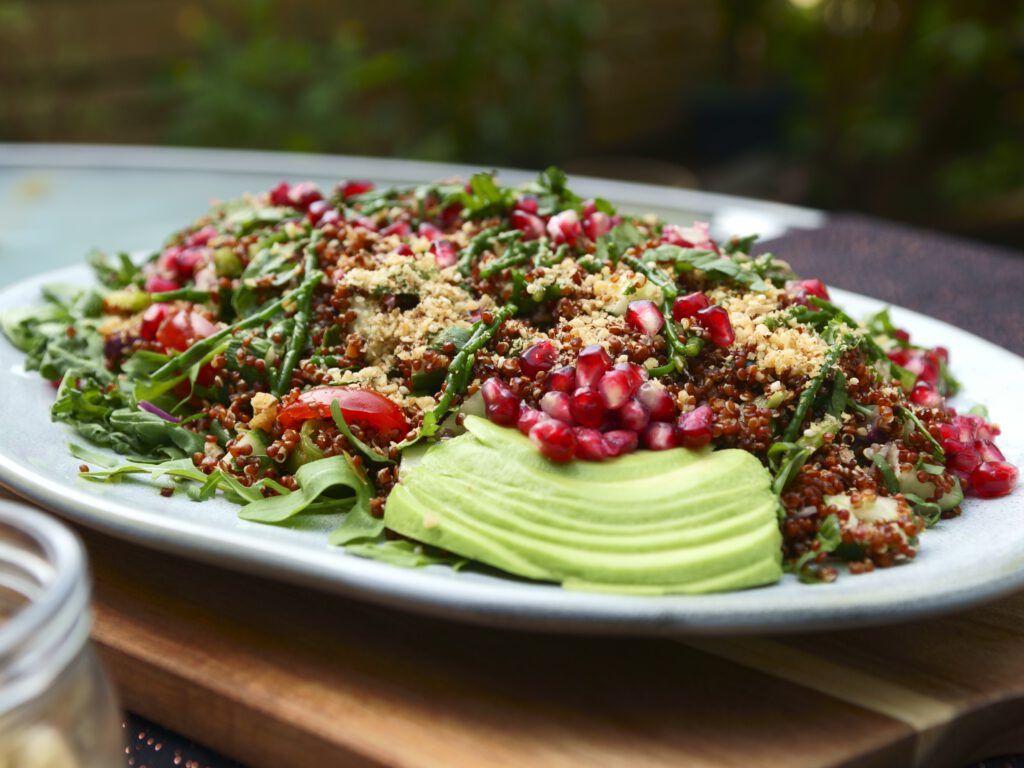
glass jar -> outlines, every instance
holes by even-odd
[[[55,520],[22,505],[0,500],[0,768],[111,768],[124,765],[125,755],[118,708],[108,681],[89,641],[90,613],[88,604],[90,591],[84,551],[72,533]]]

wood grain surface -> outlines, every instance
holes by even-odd
[[[779,638],[705,639],[698,641],[590,638],[505,632],[409,616],[136,548],[83,530],[95,573],[95,640],[128,708],[256,768],[352,765],[397,766],[876,766],[889,765],[962,766],[974,759],[1024,749],[1024,655],[1021,651],[1024,594],[954,617],[885,628]]]
[[[416,617],[147,550],[86,529],[75,528],[88,549],[93,577],[93,638],[126,708],[255,768],[309,768],[313,766],[718,766],[914,766],[956,768],[993,755],[1024,752],[1024,593],[954,616],[880,628],[766,638],[634,639],[546,635],[504,631]]]

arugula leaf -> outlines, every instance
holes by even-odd
[[[337,399],[333,399],[330,404],[331,416],[339,430],[347,439],[351,447],[360,453],[370,462],[377,464],[391,465],[395,462],[382,455],[362,441],[354,436],[345,419]]]
[[[134,263],[129,255],[123,252],[117,254],[117,263],[112,265],[106,254],[97,250],[93,250],[86,257],[87,262],[92,268],[99,282],[105,286],[114,289],[124,288],[130,286],[141,287],[145,281],[142,269]]]
[[[300,513],[330,491],[340,488],[349,491],[350,495],[339,497],[331,496],[324,499],[339,511],[353,507],[365,507],[368,515],[368,504],[372,487],[365,477],[356,471],[346,456],[333,456],[304,464],[295,472],[295,479],[299,486],[297,490],[290,493],[260,499],[244,506],[238,515],[243,519],[254,522],[271,523],[284,522]]]
[[[767,454],[769,465],[775,472],[772,487],[773,492],[777,495],[781,495],[792,480],[817,448],[813,446],[806,446],[791,442],[780,442],[772,445]]]
[[[391,540],[378,542],[353,542],[345,546],[346,552],[362,557],[376,560],[400,567],[413,568],[435,565],[449,565],[456,571],[461,570],[469,561],[459,556],[428,552],[424,545],[408,540]]]
[[[557,167],[551,166],[541,173],[535,183],[528,186],[526,191],[536,195],[538,202],[538,212],[542,215],[550,215],[569,208],[580,210],[581,205],[581,199],[569,189],[567,175]],[[611,208],[605,201],[600,201],[606,205]],[[609,210],[603,211],[610,214]]]
[[[904,497],[911,505],[915,513],[921,516],[925,521],[927,528],[933,527],[941,518],[942,510],[938,503],[926,501],[915,493],[903,493]]]
[[[711,250],[696,248],[686,248],[671,244],[665,243],[643,252],[643,261],[654,262],[671,262],[677,270],[686,271],[700,270],[709,280],[728,281],[749,287],[753,290],[760,291],[768,290],[769,285],[749,260],[745,261],[726,255],[721,255]]]
[[[742,254],[749,254],[758,238],[758,234],[752,234],[745,237],[734,236],[727,242],[723,245],[723,250],[727,255]]]
[[[933,457],[939,462],[945,464],[945,456],[944,451],[941,445],[924,426],[912,408],[897,406],[897,413],[913,424],[914,428],[933,446]]]
[[[631,247],[642,244],[645,240],[644,236],[637,227],[628,222],[623,222],[599,237],[596,243],[595,256],[599,263],[610,261],[614,263]]]
[[[111,448],[123,454],[171,459],[190,457],[193,453],[203,450],[204,439],[200,434],[185,429],[182,425],[167,421],[155,415],[138,409],[133,398],[122,389],[110,386],[109,377],[98,376],[95,372],[71,369],[67,373],[57,393],[51,412],[52,420],[69,424],[79,434],[98,445]]]
[[[499,186],[496,182],[493,173],[481,172],[473,175],[469,180],[468,189],[453,198],[462,204],[464,216],[470,219],[475,219],[498,215],[502,215],[514,205],[517,195],[513,189]]]
[[[899,481],[892,467],[883,455],[876,453],[872,457],[872,462],[878,469],[882,477],[888,491],[892,494],[898,493],[900,489]]]
[[[829,554],[835,552],[842,543],[841,528],[836,514],[830,514],[822,521],[815,539],[818,544],[817,548],[810,549],[806,552],[793,564],[792,568],[802,583],[819,583],[823,581],[819,570],[812,567],[811,563],[822,553]]]

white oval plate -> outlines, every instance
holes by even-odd
[[[143,483],[95,484],[77,478],[79,462],[68,453],[67,443],[77,439],[70,427],[50,422],[49,409],[55,392],[49,383],[23,369],[23,356],[0,335],[0,435],[0,482],[71,520],[138,544],[228,567],[420,613],[512,628],[593,633],[646,634],[733,634],[825,629],[898,621],[965,608],[1024,587],[1024,491],[991,501],[967,500],[961,518],[941,522],[923,535],[920,553],[914,563],[855,576],[843,572],[834,584],[808,586],[787,575],[776,585],[752,590],[703,596],[637,597],[574,592],[553,586],[441,568],[405,569],[352,556],[326,545],[326,531],[281,528],[239,521],[236,506],[219,499],[195,504],[181,494],[166,499]],[[894,322],[909,329],[917,342],[950,348],[953,372],[965,385],[958,404],[985,403],[1004,431],[999,443],[1010,461],[1024,466],[1024,422],[1020,408],[1024,393],[1024,359],[964,331],[908,310],[893,308]],[[38,303],[40,285],[49,282],[88,283],[91,272],[84,265],[41,275],[0,291],[0,309]],[[834,299],[860,318],[883,307],[879,301],[835,289]]]

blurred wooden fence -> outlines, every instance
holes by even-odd
[[[172,68],[197,53],[189,32],[196,19],[207,13],[228,23],[223,3],[202,3],[179,0],[0,0],[0,140],[160,143],[166,139],[165,123],[174,104],[168,88]],[[712,55],[715,21],[714,2],[645,1],[599,3],[606,20],[595,42],[596,60],[606,62],[587,77],[585,103],[587,135],[581,138],[580,154],[607,149],[663,129],[677,114],[683,85],[697,81]],[[305,0],[295,18],[297,36],[353,21],[362,26],[371,49],[395,44],[425,21],[423,3],[382,0],[370,4]]]

